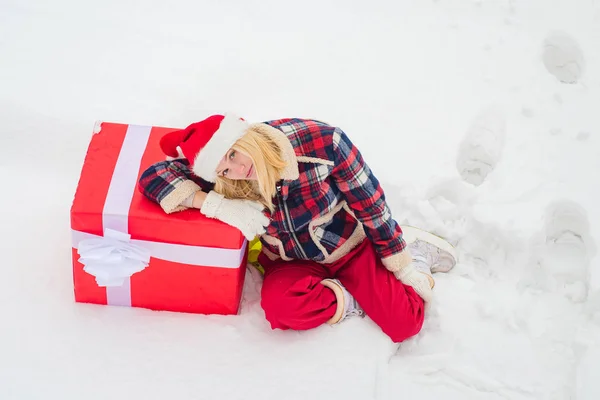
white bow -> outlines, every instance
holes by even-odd
[[[148,266],[150,259],[150,251],[143,247],[130,242],[131,235],[110,229],[105,229],[103,238],[86,239],[81,241],[78,246],[79,262],[84,265],[84,271],[94,276],[99,287],[119,286],[123,285],[124,281],[134,274],[143,270]]]

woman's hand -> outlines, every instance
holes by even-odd
[[[227,199],[222,195],[214,191],[210,191],[206,196],[202,203],[200,210],[207,217],[217,219],[240,230],[245,237],[249,240],[253,239],[258,235],[265,233],[265,228],[269,225],[270,221],[263,213],[264,206],[258,202],[249,200],[243,200]]]

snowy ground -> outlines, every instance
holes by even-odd
[[[45,1],[1,0],[0,5],[0,169],[5,183],[0,205],[3,264],[0,285],[0,399],[392,399],[600,399],[600,219],[598,174],[600,169],[600,4],[597,0],[302,1],[284,5],[276,1]],[[291,116],[317,118],[341,126],[357,144],[385,186],[396,219],[447,235],[457,246],[461,259],[455,270],[437,279],[436,298],[421,334],[399,346],[390,342],[367,317],[306,332],[270,331],[259,304],[260,279],[248,273],[240,316],[201,316],[77,304],[73,302],[70,250],[69,208],[95,120],[182,127],[211,113],[231,110],[254,121]]]

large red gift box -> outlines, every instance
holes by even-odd
[[[217,220],[206,218],[196,208],[166,215],[160,206],[145,198],[136,186],[142,172],[151,164],[166,159],[159,146],[160,137],[175,129],[110,123],[102,123],[91,138],[71,210],[73,272],[75,300],[79,302],[138,307],[156,310],[210,314],[236,314],[239,308],[245,274],[247,241],[239,230]]]

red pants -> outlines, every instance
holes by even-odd
[[[305,330],[319,326],[333,317],[337,307],[337,302],[334,292],[320,283],[324,278],[337,278],[354,297],[365,312],[394,342],[400,342],[418,333],[422,326],[424,318],[424,302],[412,287],[405,285],[383,266],[370,241],[366,239],[346,256],[334,263],[325,265],[310,261],[271,261],[263,253],[259,257],[259,261],[265,269],[261,305],[273,329],[284,329]]]

